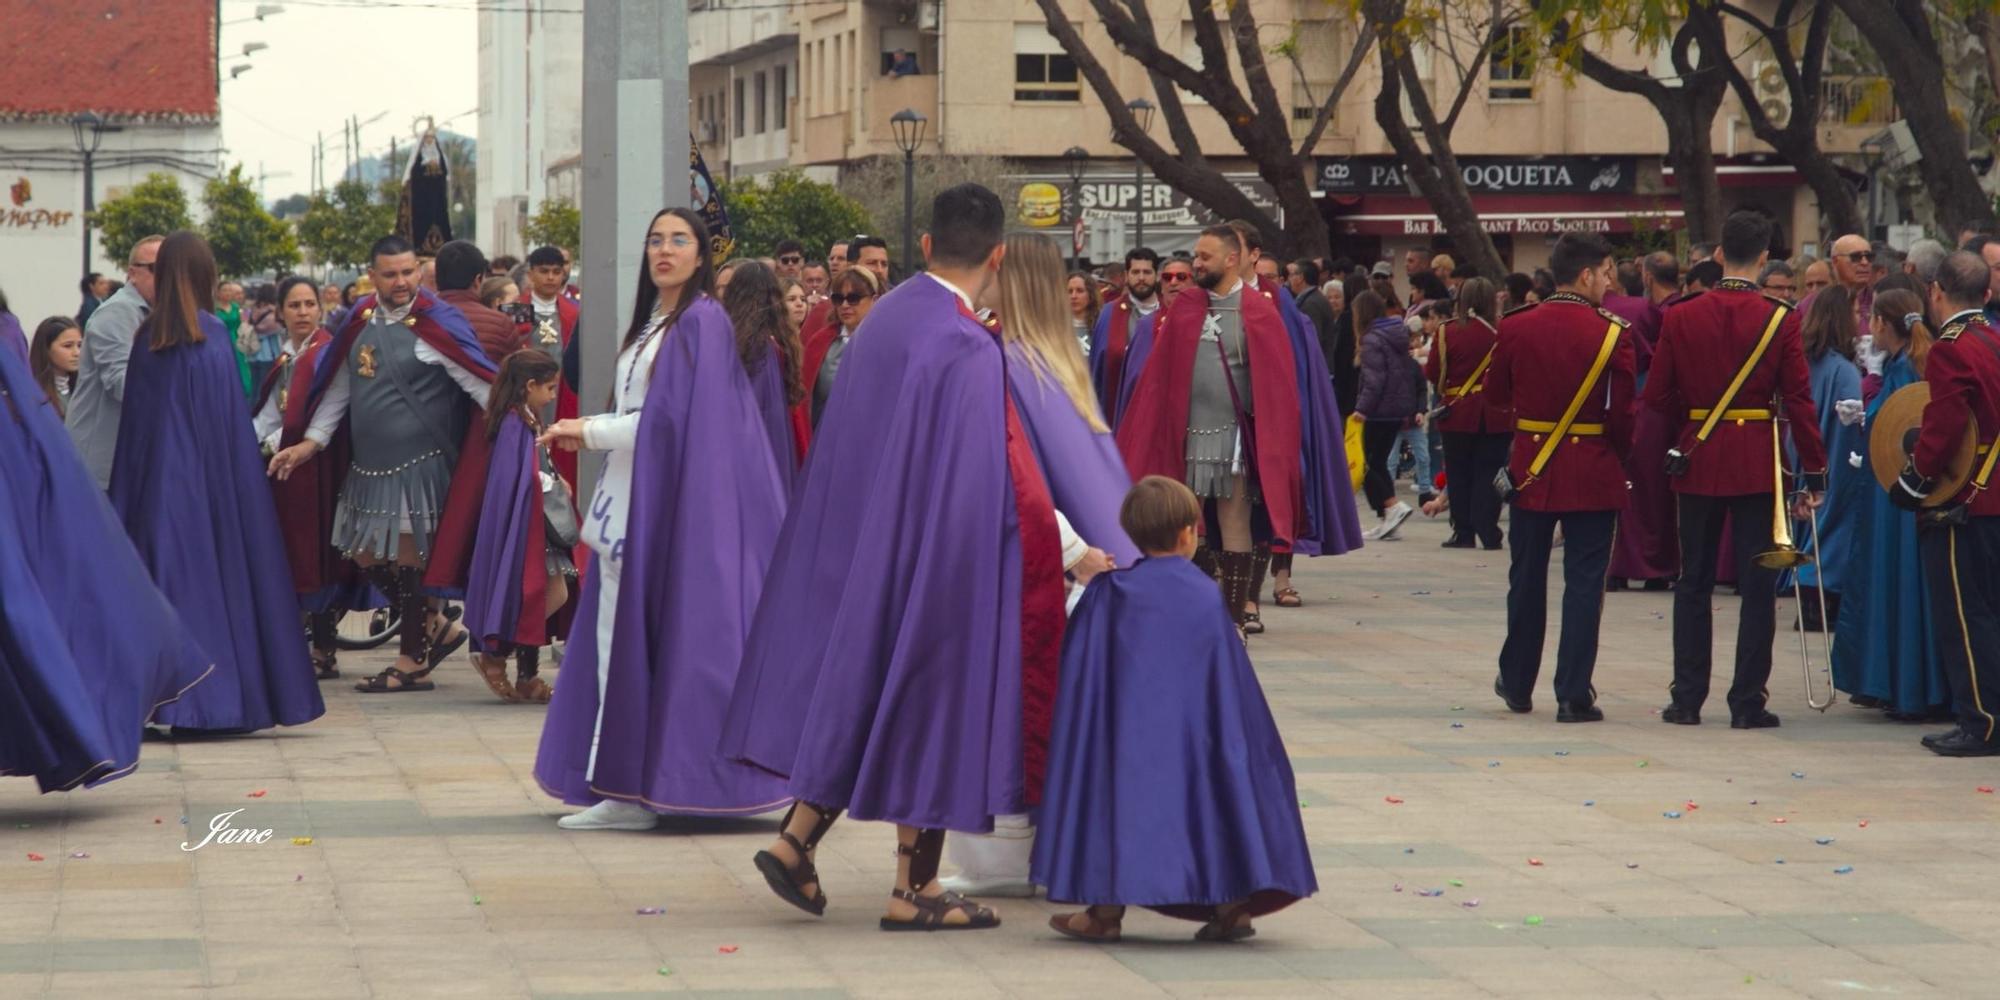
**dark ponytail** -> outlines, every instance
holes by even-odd
[[[525,404],[527,387],[529,383],[550,381],[558,377],[560,370],[557,361],[538,349],[524,349],[507,356],[501,364],[490,391],[486,413],[486,425],[489,439],[497,436],[507,414],[517,410]]]

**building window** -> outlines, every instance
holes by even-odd
[[[745,136],[746,103],[746,81],[739,78],[734,81],[733,134],[735,138],[741,138]]]
[[[1489,62],[1489,100],[1528,100],[1534,98],[1535,52],[1536,40],[1532,29],[1522,26],[1508,27],[1505,37],[1499,40]]]
[[[767,131],[767,112],[769,95],[768,90],[766,73],[759,72],[754,75],[754,101],[755,133],[761,135]]]
[[[789,98],[788,85],[788,66],[782,65],[775,68],[775,119],[776,129],[783,130],[787,128],[788,105]]]
[[[1015,80],[1014,99],[1018,101],[1081,101],[1081,90],[1075,65],[1043,23],[1015,24]]]

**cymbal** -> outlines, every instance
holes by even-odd
[[[1917,382],[1898,390],[1882,403],[1869,423],[1869,460],[1874,477],[1884,490],[1894,490],[1909,457],[1903,449],[1903,440],[1908,430],[1921,427],[1924,410],[1931,398],[1929,383]],[[1921,505],[1926,508],[1941,506],[1958,495],[1973,476],[1977,454],[1978,430],[1975,419],[1970,418],[1961,441]]]

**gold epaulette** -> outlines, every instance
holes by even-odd
[[[1969,320],[1961,320],[1945,325],[1938,333],[1936,340],[1943,342],[1953,341],[1959,337],[1968,325]]]
[[[1523,304],[1509,309],[1501,314],[1501,318],[1505,318],[1520,313],[1533,309],[1542,303],[1537,302]]]
[[[1597,306],[1596,310],[1602,318],[1606,319],[1616,324],[1622,328],[1628,327],[1631,325],[1629,320],[1606,309],[1601,306]]]

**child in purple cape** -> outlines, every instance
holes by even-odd
[[[550,641],[550,619],[565,606],[576,569],[569,552],[578,542],[578,516],[547,449],[536,442],[543,428],[539,417],[557,397],[560,369],[556,360],[542,351],[518,351],[505,359],[494,382],[487,410],[488,435],[493,440],[479,525],[467,586],[465,621],[475,642],[474,664],[493,693],[506,702],[549,703],[553,690],[536,672],[537,656],[517,656],[517,679],[508,681],[505,657],[522,650],[536,650]]]
[[[1069,621],[1064,644],[1042,815],[1035,845],[1032,876],[1052,900],[1090,904],[1086,910],[1052,916],[1050,927],[1068,937],[1104,942],[1119,941],[1126,905],[1142,906],[1173,917],[1204,922],[1195,939],[1222,943],[1252,937],[1252,918],[1283,908],[1317,890],[1289,760],[1240,637],[1212,579],[1191,564],[1202,509],[1192,491],[1176,480],[1148,475],[1127,494],[1119,514],[1124,531],[1145,555],[1135,566],[1097,575]]]

